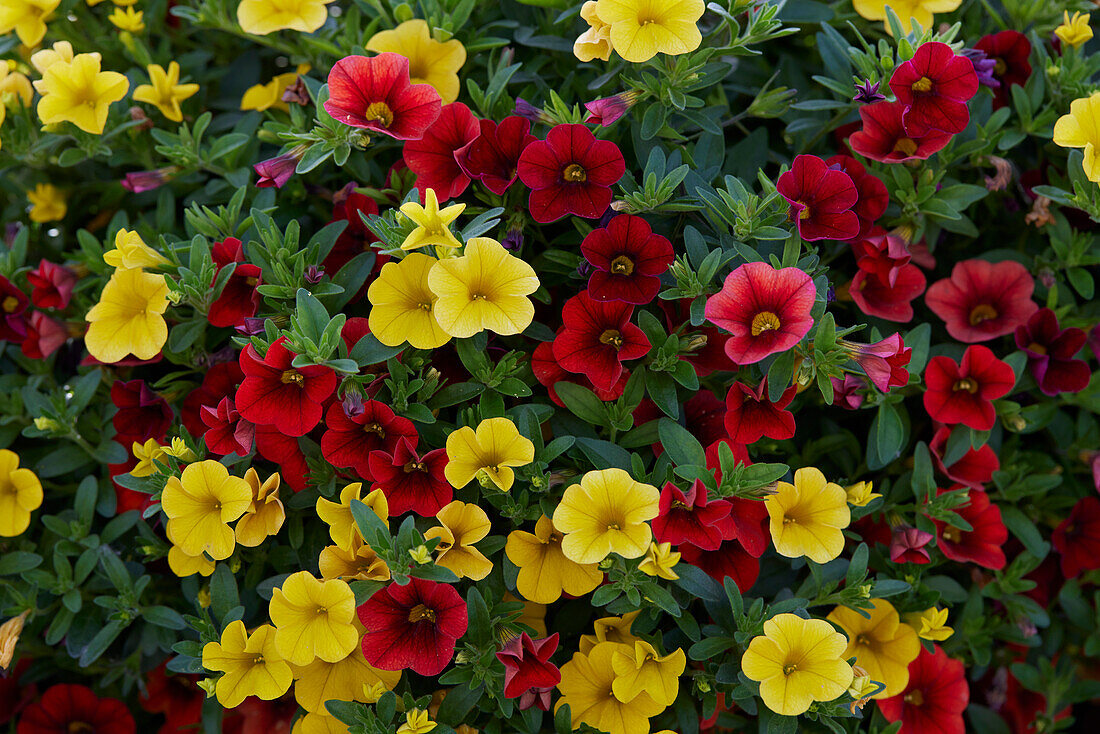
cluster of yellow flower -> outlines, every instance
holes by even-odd
[[[30,525],[31,513],[42,505],[43,498],[42,487],[38,477],[29,469],[19,467],[20,457],[9,449],[0,449],[0,537],[15,537],[26,531]],[[0,663],[0,669],[6,667]]]
[[[697,23],[704,11],[703,0],[589,0],[581,7],[581,17],[590,26],[574,43],[574,54],[579,60],[587,62],[597,58],[607,61],[613,50],[628,62],[645,62],[659,53],[678,55],[698,49],[702,39]]]

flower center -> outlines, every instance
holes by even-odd
[[[585,168],[576,163],[571,163],[563,169],[562,176],[566,182],[577,183],[584,183],[587,179],[587,174]]]
[[[1007,70],[1007,64],[1003,59],[997,58],[995,62],[994,71],[995,76],[1003,76]]]
[[[611,272],[618,275],[631,275],[634,271],[634,264],[632,260],[625,255],[620,255],[613,260],[610,267]]]
[[[906,694],[904,698],[904,702],[912,705],[919,706],[923,705],[924,701],[922,693],[918,690],[913,690]]]
[[[599,338],[600,343],[613,346],[614,348],[619,349],[622,347],[623,343],[622,335],[618,330],[608,329],[601,334]]]
[[[975,326],[985,321],[998,318],[998,312],[991,306],[987,304],[980,304],[973,309],[969,315],[969,321],[970,325]]]
[[[9,295],[2,300],[2,307],[5,313],[14,313],[18,307],[19,303],[18,299]]]
[[[432,310],[432,304],[429,300],[425,302],[420,302],[417,306],[417,308],[425,312],[430,313]]]
[[[691,509],[686,503],[679,500],[674,500],[671,505],[673,509],[677,509],[690,510]]]
[[[382,126],[387,128],[392,124],[394,115],[392,110],[385,102],[377,101],[370,104],[366,109],[363,116],[367,120],[381,123]]]
[[[254,277],[247,277],[245,280],[246,284],[251,287],[254,287],[258,285],[258,278]]]
[[[778,316],[772,312],[768,311],[763,311],[755,315],[752,321],[751,328],[751,332],[752,336],[757,336],[766,331],[778,330],[781,326]]]
[[[608,523],[607,528],[609,530],[613,530],[617,531],[621,530],[621,526],[617,523]]]
[[[978,389],[978,385],[971,378],[964,378],[955,382],[952,388],[953,392],[964,391],[974,395]]]
[[[1047,348],[1044,346],[1034,342],[1031,342],[1026,349],[1040,355],[1047,355]]]
[[[384,428],[378,422],[372,422],[364,425],[363,430],[365,433],[377,435],[380,438],[384,439],[386,435]]]
[[[426,468],[422,462],[418,461],[410,461],[403,466],[403,471],[406,473],[422,472],[426,471]]]
[[[856,643],[861,646],[870,646],[870,642],[868,638],[867,638],[865,634],[859,634],[856,638]]]
[[[285,371],[281,374],[280,379],[283,384],[294,384],[300,387],[304,385],[304,376],[296,370],[290,369]]]
[[[408,617],[408,621],[414,623],[423,621],[436,622],[436,611],[423,604],[418,604],[410,610]]]
[[[906,156],[911,156],[917,151],[918,147],[915,141],[907,137],[904,137],[897,140],[891,152],[904,154]]]
[[[73,721],[68,723],[67,728],[68,734],[80,734],[91,733],[95,731],[93,727],[87,723],[82,721]]]
[[[932,82],[928,77],[922,76],[921,78],[912,84],[911,88],[913,92],[920,93],[927,93],[931,91],[932,87]]]
[[[946,526],[942,532],[942,538],[952,543],[958,543],[961,539],[960,530],[952,526]]]
[[[785,676],[789,676],[798,670],[798,666],[793,663],[788,663],[783,666],[782,671]]]

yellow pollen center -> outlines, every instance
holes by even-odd
[[[488,299],[485,295],[478,293],[471,294],[471,299],[475,301],[483,301]]]
[[[365,119],[381,123],[382,126],[387,128],[393,123],[393,113],[390,107],[384,102],[379,101],[369,104],[363,115]]]
[[[1047,355],[1047,350],[1044,346],[1034,342],[1033,342],[1028,345],[1027,349],[1038,354],[1043,355]]]
[[[923,705],[924,701],[922,693],[918,690],[913,690],[906,694],[903,701],[912,705],[919,706]]]
[[[562,176],[566,182],[577,183],[584,183],[587,179],[587,174],[585,168],[576,163],[571,163],[563,169]]]
[[[630,276],[634,271],[634,264],[632,260],[625,255],[620,255],[612,261],[610,269],[613,274]]]
[[[958,543],[961,539],[961,535],[959,529],[948,525],[942,532],[942,538],[952,543]]]
[[[2,302],[2,307],[5,313],[14,313],[18,307],[19,303],[18,299],[13,296],[6,296]]]
[[[429,621],[434,623],[436,620],[436,611],[423,604],[418,604],[410,610],[408,617],[409,622]]]
[[[374,434],[381,438],[385,438],[385,431],[379,423],[375,422],[372,422],[364,425],[363,430],[365,433]]]
[[[994,69],[994,74],[998,76],[1004,75],[1007,70],[1007,65],[1003,59],[997,58]]]
[[[975,326],[985,321],[997,318],[999,314],[991,305],[985,304],[980,304],[970,312],[968,320],[971,326]]]
[[[421,462],[408,462],[403,466],[403,470],[405,473],[422,472],[426,471],[425,465]]]
[[[610,523],[606,526],[608,530],[613,530],[617,531],[621,530],[620,524],[616,523]]]
[[[918,147],[915,141],[907,137],[898,139],[894,146],[892,152],[899,153],[909,156],[913,155],[917,151]]]
[[[67,730],[68,734],[82,734],[95,732],[95,729],[90,725],[82,721],[73,721],[67,724]]]
[[[769,311],[763,311],[755,315],[752,321],[751,328],[751,332],[752,336],[758,336],[765,331],[778,330],[782,326],[777,315]]]
[[[795,672],[798,668],[797,664],[792,663],[788,663],[783,666],[782,671],[785,676],[789,676]]]
[[[423,311],[430,313],[432,310],[432,304],[429,300],[428,302],[422,302],[418,304],[417,308]]]
[[[304,385],[304,376],[295,370],[291,369],[285,371],[281,374],[280,379],[283,384],[294,384],[300,387]]]
[[[623,341],[621,334],[618,330],[610,329],[604,331],[599,338],[599,341],[603,344],[612,346],[619,350],[622,347]]]
[[[956,392],[961,391],[965,391],[971,394],[977,393],[978,385],[972,380],[968,378],[964,378],[959,380],[953,385],[952,390]]]
[[[932,81],[927,77],[922,76],[920,79],[913,83],[911,88],[913,92],[920,93],[927,93],[931,91],[932,87]]]
[[[691,508],[684,502],[678,500],[674,500],[671,505],[673,509],[679,509],[690,510]]]
[[[863,646],[869,646],[870,642],[868,638],[863,634],[857,635],[856,642],[857,644]]]
[[[254,277],[247,277],[245,280],[246,284],[251,287],[254,287],[258,285],[258,278]]]

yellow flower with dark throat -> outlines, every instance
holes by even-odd
[[[436,565],[449,569],[460,578],[469,578],[476,581],[483,579],[492,571],[493,563],[472,545],[486,537],[491,528],[488,516],[479,506],[455,500],[444,507],[435,516],[442,526],[429,529],[424,534],[425,539],[439,538],[436,548]]]
[[[168,329],[163,315],[168,307],[168,286],[163,276],[144,272],[139,269],[117,270],[103,289],[99,302],[90,309],[85,318],[90,325],[85,337],[85,345],[92,356],[101,362],[115,363],[132,354],[139,359],[153,359],[167,340]]]
[[[228,523],[235,521],[248,510],[252,500],[252,492],[246,480],[230,475],[225,466],[212,459],[188,465],[179,477],[170,477],[160,499],[162,508],[168,518],[166,529],[167,538],[189,556],[200,556],[204,552],[216,561],[229,558],[235,546],[234,532]]]
[[[326,6],[335,0],[242,0],[237,7],[238,23],[245,32],[257,35],[266,35],[279,30],[294,30],[306,33],[311,33],[319,29],[327,19],[328,13]]]
[[[654,700],[647,692],[641,692],[627,704],[614,695],[614,685],[618,678],[613,663],[614,654],[625,647],[617,643],[604,642],[596,645],[586,654],[579,652],[575,653],[570,661],[561,666],[561,682],[557,685],[563,696],[556,705],[569,705],[574,729],[584,723],[609,734],[642,734],[650,730],[649,719],[664,710],[665,706]]]
[[[380,488],[369,493],[366,498],[361,498],[363,483],[357,482],[345,486],[341,491],[338,502],[333,502],[322,497],[316,501],[316,511],[319,518],[329,525],[330,536],[336,545],[344,549],[351,549],[354,538],[361,538],[350,507],[352,500],[362,500],[384,522],[388,521],[389,516],[388,501]]]
[[[171,61],[167,70],[156,64],[150,64],[147,68],[151,84],[137,86],[132,95],[134,100],[154,105],[169,121],[180,122],[183,118],[180,103],[199,92],[199,85],[194,83],[183,84],[179,83],[180,75],[180,67],[176,61]]]
[[[336,662],[346,658],[359,643],[360,635],[354,623],[356,615],[355,596],[346,582],[336,579],[321,581],[306,571],[299,571],[288,577],[279,588],[274,589],[269,608],[270,617],[276,628],[275,637],[276,650],[287,661],[298,666],[308,665],[318,658],[326,662]]]
[[[215,690],[218,702],[225,708],[234,708],[242,703],[247,696],[255,696],[263,700],[272,700],[281,696],[289,689],[293,679],[291,668],[276,651],[274,641],[275,630],[269,625],[262,625],[249,635],[243,623],[239,620],[230,623],[223,631],[220,641],[207,643],[202,649],[202,664],[204,668],[225,673],[217,681]]]
[[[625,558],[636,558],[645,554],[652,538],[651,529],[647,522],[657,516],[659,509],[659,492],[656,487],[635,481],[625,470],[614,468],[587,472],[579,483],[568,487],[553,516],[553,525],[563,532],[562,549],[566,557],[577,563],[598,563],[613,552]]]
[[[278,473],[274,473],[266,480],[261,482],[255,469],[251,467],[246,471],[244,478],[252,493],[251,502],[245,514],[240,518],[235,527],[235,538],[238,543],[247,547],[256,547],[269,537],[277,534],[285,521],[285,511],[279,496],[281,478]]]
[[[40,43],[47,30],[46,21],[60,4],[60,0],[3,0],[0,4],[0,36],[14,31],[23,45],[32,48]]]
[[[534,444],[520,433],[514,423],[506,418],[498,417],[481,421],[476,430],[465,425],[447,436],[446,447],[448,462],[444,470],[445,477],[456,488],[463,488],[476,477],[483,480],[485,486],[492,485],[503,491],[509,490],[515,481],[513,467],[525,466],[534,460]]]
[[[534,534],[516,529],[509,534],[505,548],[506,555],[519,569],[515,588],[529,601],[548,604],[558,600],[564,592],[577,597],[586,595],[598,586],[604,577],[596,563],[579,564],[566,557],[561,548],[562,533],[555,529],[550,518],[542,515],[536,524]]]
[[[837,557],[843,549],[844,539],[842,530],[850,523],[851,516],[846,491],[838,485],[827,481],[823,473],[816,468],[808,467],[796,470],[793,483],[779,482],[776,493],[767,497],[765,503],[770,519],[770,531],[773,543],[778,553],[789,558],[805,556],[818,563],[825,563]]]
[[[398,346],[406,342],[416,349],[436,349],[452,339],[440,326],[435,315],[436,296],[428,285],[428,275],[437,260],[421,253],[411,253],[399,261],[386,263],[368,289],[367,297],[371,304],[368,321],[371,332],[383,345]]]
[[[102,134],[105,127],[111,103],[123,98],[129,88],[129,82],[125,76],[116,72],[101,71],[99,54],[78,54],[69,61],[57,60],[44,71],[40,86],[36,85],[42,96],[37,105],[38,116],[45,125],[68,121],[87,133]]]
[[[846,658],[856,657],[856,665],[866,670],[871,679],[884,684],[886,689],[872,697],[883,698],[895,696],[905,690],[909,680],[908,666],[919,654],[921,647],[916,632],[908,625],[901,622],[897,610],[885,599],[874,599],[868,612],[870,617],[864,617],[859,611],[846,607],[838,607],[826,618],[844,630],[848,637],[848,645],[842,657]]]
[[[601,21],[609,26],[609,38],[614,50],[628,62],[644,62],[654,57],[658,53],[677,55],[692,51],[699,47],[702,37],[697,25],[704,11],[704,0],[598,0],[595,11]]]

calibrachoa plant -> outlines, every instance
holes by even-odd
[[[1094,297],[1100,257],[1100,67],[1087,0],[416,0],[0,0],[0,731],[22,734],[250,734],[818,733],[1041,734],[1085,726],[1100,713],[1100,306]]]

